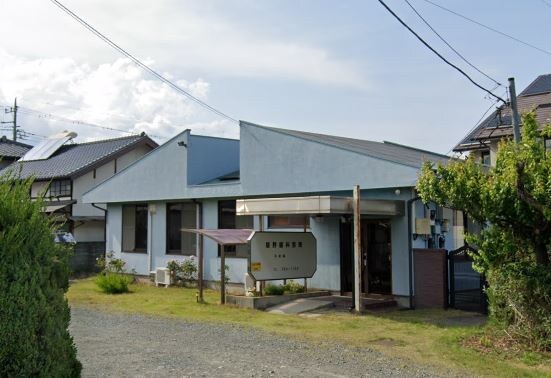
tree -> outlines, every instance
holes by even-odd
[[[53,234],[56,229],[53,221],[42,213],[42,201],[32,201],[29,197],[32,180],[24,181],[3,177],[0,183],[0,376],[29,376],[80,377],[81,365],[76,358],[76,349],[68,330],[70,315],[69,307],[64,295],[68,287],[69,267],[68,269],[69,248],[55,244]]]
[[[433,201],[439,204],[463,210],[474,220],[485,227],[479,235],[467,235],[467,240],[478,247],[478,253],[473,255],[476,268],[485,274],[489,283],[488,293],[492,317],[511,329],[518,338],[540,348],[551,349],[551,266],[550,261],[551,239],[551,152],[545,150],[543,137],[551,137],[551,126],[546,126],[543,131],[539,131],[534,112],[523,115],[522,141],[517,145],[512,141],[503,141],[499,143],[495,168],[482,167],[470,157],[465,161],[454,161],[445,166],[425,163],[417,187],[420,196],[424,202]]]

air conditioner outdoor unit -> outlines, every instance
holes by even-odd
[[[161,267],[157,267],[155,273],[155,280],[156,286],[162,285],[166,285],[164,286],[167,287],[171,284],[170,276],[170,272],[168,268]]]

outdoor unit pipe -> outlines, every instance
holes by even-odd
[[[409,308],[412,309],[414,308],[413,299],[413,239],[412,226],[413,228],[412,221],[412,212],[413,214],[412,207],[413,204],[421,198],[419,196],[415,196],[407,201],[408,226],[408,248],[409,254],[408,252],[409,274]]]

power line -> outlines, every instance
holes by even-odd
[[[56,0],[49,0],[81,24],[94,34],[120,53],[128,58],[141,68],[166,84],[172,88],[208,110],[216,114],[233,122],[238,123],[237,120],[211,106],[180,87],[157,72],[145,64],[111,40],[88,23],[81,18],[58,1]]]
[[[498,86],[502,86],[499,82],[475,66],[460,53],[437,32],[430,24],[417,10],[408,0],[404,0],[409,6],[416,14],[434,33],[441,40],[458,56],[466,63],[471,67],[484,76],[494,82]]]
[[[102,129],[107,130],[125,133],[131,135],[137,135],[136,133],[126,130],[103,126],[88,122],[77,120],[72,119],[40,111],[25,107],[20,107],[20,112],[27,115],[34,116],[38,118],[50,119],[73,124],[80,125]],[[149,136],[161,139],[165,139],[167,138],[151,134],[148,134]]]
[[[506,103],[504,99],[494,94],[489,90],[484,87],[475,81],[466,73],[460,68],[449,61],[438,52],[431,46],[410,27],[393,11],[386,4],[383,0],[378,0],[380,4],[384,6],[389,13],[390,13],[422,43],[442,60],[450,66],[457,70],[459,72],[465,77],[474,85],[485,92],[504,103]]]
[[[546,50],[542,48],[536,46],[530,43],[526,42],[506,33],[489,26],[463,15],[459,13],[434,2],[430,0],[423,0],[426,2],[443,10],[455,15],[468,21],[484,28],[493,32],[501,35],[517,42],[551,56],[551,51]]]

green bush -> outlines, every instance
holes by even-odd
[[[264,290],[266,295],[282,295],[284,294],[284,290],[283,286],[279,285],[270,284],[266,285],[265,290]]]
[[[284,291],[291,294],[304,293],[305,291],[305,287],[297,282],[292,280],[289,280],[283,287]]]
[[[551,350],[551,269],[544,266],[538,266],[528,262],[508,264],[498,270],[491,270],[488,275],[489,286],[487,290],[490,306],[490,313],[493,319],[507,330],[515,339],[520,340],[537,350]]]
[[[191,258],[187,258],[182,261],[178,261],[174,260],[168,262],[167,267],[169,269],[171,280],[172,285],[180,286],[184,286],[189,283],[193,282],[197,280],[197,265],[193,256],[189,257]]]
[[[70,310],[64,295],[68,287],[70,247],[55,244],[53,235],[57,228],[52,219],[45,216],[42,212],[43,204],[41,200],[33,201],[29,199],[31,180],[20,181],[4,176],[0,182],[0,377],[23,377],[34,376],[57,377],[79,377],[82,366],[76,357],[76,348],[68,331],[70,319]]]
[[[122,273],[106,272],[102,272],[97,276],[95,281],[100,290],[106,293],[113,294],[118,294],[125,293],[129,292],[129,286],[135,279],[130,275]]]
[[[132,274],[128,274],[125,270],[125,262],[121,259],[113,257],[113,253],[109,252],[105,258],[97,258],[97,265],[102,271],[96,278],[95,282],[101,291],[110,294],[120,294],[129,292],[129,285],[134,282],[134,277]]]

